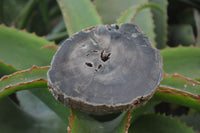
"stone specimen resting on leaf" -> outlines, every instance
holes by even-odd
[[[48,73],[48,86],[55,97],[63,104],[68,107],[77,109],[90,114],[108,114],[133,109],[147,102],[152,97],[162,78],[162,58],[159,51],[157,49],[153,48],[149,40],[140,30],[135,24],[126,23],[125,24],[115,25],[108,26],[108,25],[95,26],[90,28],[85,29],[75,34],[63,42],[63,43],[55,55],[51,64],[51,68]]]

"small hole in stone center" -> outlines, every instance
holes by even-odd
[[[101,60],[105,62],[110,58],[111,53],[105,53],[104,49],[101,53]]]
[[[102,66],[101,63],[98,67],[99,70]]]
[[[93,64],[92,63],[86,62],[85,64],[89,67],[93,67]]]
[[[115,25],[115,29],[119,29],[119,26],[117,25]]]

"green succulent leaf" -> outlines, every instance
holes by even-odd
[[[22,108],[18,106],[9,99],[10,98],[0,99],[0,125],[1,133],[47,133],[66,133],[65,126],[65,125],[61,119],[53,112],[46,106],[47,105],[41,104],[39,107],[38,104],[31,109],[38,110],[38,111],[37,115],[32,115],[28,112],[25,112]],[[41,102],[38,100],[32,99],[31,103],[29,103],[29,107],[33,102]]]
[[[157,4],[153,3],[142,3],[144,4],[136,5],[135,5],[127,9],[125,13],[124,11],[124,15],[123,13],[120,18],[119,18],[117,22],[118,24],[123,23],[133,22],[137,14],[138,13],[144,9],[147,8],[153,8],[162,13],[163,15],[164,13],[163,9],[160,8]]]
[[[50,34],[47,36],[46,37],[47,40],[51,41],[55,40],[64,39],[68,37],[68,33],[65,31],[63,32],[62,32]]]
[[[118,116],[112,120],[104,122],[99,121],[94,119],[95,118],[91,116],[74,109],[72,111],[72,116],[69,118],[70,120],[69,132],[72,133],[108,133],[123,133],[127,132],[129,126],[130,116],[130,112],[124,112],[122,113]]]
[[[195,9],[194,12],[194,16],[196,27],[197,35],[197,39],[196,40],[198,41],[196,42],[199,47],[200,45],[200,12],[199,11]]]
[[[0,3],[0,24],[3,23],[3,1],[1,0]]]
[[[47,31],[50,31],[51,27],[50,18],[48,11],[48,5],[49,7],[48,2],[49,4],[48,0],[41,0],[37,1],[39,2],[39,7],[42,17],[43,21],[45,24]]]
[[[185,122],[187,126],[192,127],[193,127],[196,132],[200,132],[199,121],[200,123],[200,113],[199,112],[195,112],[197,113],[191,114],[183,115],[179,117],[176,117],[181,120],[179,121]]]
[[[50,67],[37,67],[35,66],[30,69],[26,70],[22,70],[17,72],[10,75],[5,76],[0,79],[0,99],[1,99],[17,91],[24,90],[28,90],[32,93],[37,97],[50,108],[59,116],[66,122],[67,122],[67,118],[70,114],[70,111],[56,100],[49,91],[47,85],[47,80],[46,82],[47,77],[46,74],[49,68]]]
[[[131,126],[129,130],[129,133],[170,133],[168,132],[175,133],[195,133],[192,128],[188,127],[183,123],[177,120],[172,118],[172,117],[162,115],[150,114],[148,115],[144,115],[139,117],[135,122],[131,124]]]
[[[96,10],[92,4],[90,0],[57,0],[61,9],[65,22],[67,28],[70,35],[71,35],[85,28],[90,27],[96,25],[102,24],[102,22]]]
[[[173,26],[169,26],[169,32],[168,36],[169,40],[168,43],[176,46],[180,45],[180,44],[184,46],[188,46],[195,43],[195,38],[193,30],[192,25],[175,25]]]
[[[104,23],[109,24],[116,23],[117,18],[119,18],[120,14],[126,10],[128,8],[129,8],[134,5],[139,5],[143,3],[148,2],[148,0],[126,0],[126,2],[123,1],[125,0],[94,0],[94,3],[97,7],[99,14],[101,15],[104,22]]]
[[[153,3],[142,3],[144,4],[136,5],[135,5],[127,9],[121,16],[118,20],[117,24],[123,23],[132,22],[138,25],[145,34],[150,38],[153,45],[156,45],[155,38],[154,26],[153,19],[151,11],[147,7],[155,8],[156,9],[163,13],[163,10],[157,5]],[[144,17],[141,17],[142,16]],[[149,23],[146,23],[147,22]]]
[[[8,65],[0,61],[0,78],[5,75],[7,75],[15,72],[19,70],[10,65]]]
[[[31,69],[19,71],[10,75],[5,76],[0,79],[0,98],[6,97],[7,96],[19,90],[30,89],[28,88],[46,87],[47,85],[45,78],[46,80],[46,74],[49,68],[50,67],[44,67],[40,68],[33,66]]]
[[[172,87],[192,94],[199,96],[197,95],[200,95],[200,82],[199,82],[195,80],[193,80],[189,78],[184,77],[176,73],[174,74],[166,74],[165,72],[164,77],[165,78],[161,81],[161,85],[164,86]]]
[[[130,123],[134,122],[138,117],[144,114],[149,113],[153,113],[154,111],[154,107],[160,103],[162,102],[160,100],[155,98],[156,97],[154,97],[150,99],[146,104],[139,107],[133,110],[132,110],[131,114],[131,118]]]
[[[189,107],[196,109],[200,111],[200,82],[198,82],[198,81],[183,77],[177,74],[169,75],[170,74],[165,74],[164,78],[159,88],[154,95],[154,97],[162,101],[172,103]]]
[[[12,25],[14,21],[15,22],[19,17],[19,15],[24,8],[26,8],[27,3],[29,3],[29,1],[21,0],[23,1],[17,2],[19,1],[8,0],[4,1],[6,0],[1,0],[0,3],[0,18],[1,16],[0,20],[1,19],[0,23],[6,23],[8,25]]]
[[[185,77],[188,77],[193,79],[198,78],[199,78],[200,72],[200,60],[199,62],[200,56],[200,49],[195,47],[178,47],[174,48],[167,48],[163,50],[161,50],[161,54],[163,57],[163,64],[164,70],[165,72],[170,74],[177,73]]]
[[[51,60],[56,51],[50,49],[44,48],[44,46],[49,45],[55,46],[53,45],[55,44],[47,41],[43,38],[38,37],[32,34],[27,33],[13,28],[9,28],[2,25],[0,27],[0,61],[4,62],[5,64],[9,64],[16,68],[17,69],[27,69],[33,66],[34,65],[41,66],[45,66],[50,65]]]
[[[69,108],[66,107],[62,104],[57,101],[52,95],[49,91],[49,89],[47,87],[47,86],[43,88],[29,88],[29,91],[38,98],[53,111],[61,118],[66,125],[68,125],[69,122],[67,118],[69,117],[71,113]]]
[[[157,44],[156,47],[160,49],[165,48],[165,47],[167,43],[167,20],[168,16],[167,15],[167,11],[168,1],[166,0],[150,0],[150,2],[156,3],[163,11],[165,13],[162,13],[156,9],[152,8],[151,9],[151,10],[153,14],[153,18],[155,26],[155,28],[156,38],[155,36],[156,44]]]
[[[19,17],[17,19],[17,27],[21,29],[25,28],[26,23],[27,25],[28,17],[30,16],[31,12],[37,5],[36,6],[36,1],[34,0],[29,0],[26,5],[25,5],[23,9],[20,13]]]

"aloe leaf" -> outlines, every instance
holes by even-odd
[[[0,125],[1,133],[48,133],[58,133],[56,132],[62,133],[66,133],[65,130],[65,126],[63,122],[60,118],[56,116],[54,112],[51,111],[48,107],[43,104],[40,106],[34,106],[34,110],[38,110],[38,112],[39,112],[37,116],[34,116],[29,114],[14,104],[10,99],[6,98],[0,100]],[[37,101],[36,101],[33,99],[35,102],[39,102]]]
[[[3,23],[4,16],[3,15],[3,2],[4,4],[3,0],[1,0],[0,3],[0,24]]]
[[[25,26],[28,20],[29,15],[30,17],[31,12],[34,8],[35,6],[36,8],[36,1],[34,0],[29,0],[26,5],[25,5],[23,9],[20,13],[19,17],[17,19],[17,27],[21,29],[25,28]]]
[[[121,16],[117,21],[118,24],[123,23],[133,22],[137,14],[138,13],[144,9],[147,8],[153,8],[162,13],[163,15],[164,13],[163,9],[160,8],[157,4],[153,3],[142,3],[144,4],[136,5],[135,5],[127,9]]]
[[[0,78],[5,75],[7,75],[15,72],[19,70],[10,65],[8,65],[0,61]]]
[[[185,122],[187,126],[193,127],[196,132],[200,132],[200,128],[199,124],[200,120],[200,113],[198,112],[194,114],[191,114],[183,115],[177,118],[181,120],[179,121]]]
[[[49,91],[50,90],[46,87],[42,88],[29,88],[29,91],[38,98],[45,104],[60,117],[67,126],[69,122],[67,118],[69,117],[71,113],[69,109],[69,108],[66,107],[57,101],[52,95]]]
[[[150,115],[144,115],[140,117],[133,123],[132,124],[129,130],[129,133],[167,133],[171,132],[172,133],[195,133],[191,127],[187,127],[184,123],[182,123],[179,121],[168,116],[152,114],[148,114]]]
[[[55,99],[49,91],[47,87],[43,88],[30,88],[29,90],[19,91],[16,94],[18,100],[21,108],[23,108],[23,111],[35,117],[40,117],[40,113],[42,115],[46,113],[46,111],[50,111],[58,116],[60,116],[59,117],[65,125],[65,130],[69,123],[68,118],[70,115],[70,109],[65,107],[56,100]],[[43,109],[44,112],[39,112]],[[36,107],[38,108],[35,108]]]
[[[10,75],[5,76],[0,79],[0,99],[1,99],[17,91],[24,90],[28,90],[32,93],[37,97],[50,108],[59,116],[66,122],[67,122],[67,117],[69,116],[70,112],[70,111],[56,100],[49,91],[47,87],[47,83],[46,78],[47,78],[46,74],[49,68],[50,67],[35,67],[35,66],[31,68],[31,69],[19,71]]]
[[[54,43],[49,42],[43,38],[38,37],[32,34],[27,33],[13,28],[9,28],[2,25],[0,27],[0,61],[4,62],[5,64],[9,64],[16,68],[17,69],[27,69],[33,66],[34,65],[41,66],[45,66],[50,65],[51,60],[56,51],[49,49],[42,48],[47,45],[53,45],[54,47]]]
[[[125,0],[94,0],[94,3],[97,7],[99,13],[102,17],[104,23],[109,24],[116,23],[117,18],[119,18],[120,14],[128,8],[129,8],[134,5],[138,5],[149,1],[147,0],[126,0],[126,2],[123,1]],[[110,6],[111,5],[113,6]]]
[[[198,81],[183,77],[177,74],[169,75],[170,74],[165,74],[164,78],[159,88],[154,95],[154,97],[162,101],[172,103],[177,104],[196,109],[200,111],[200,82],[198,82]]]
[[[53,29],[51,33],[50,34],[58,33],[64,31],[66,31],[66,29],[64,20],[61,20]]]
[[[160,87],[154,95],[154,97],[164,102],[166,102],[180,105],[188,107],[193,108],[200,111],[200,107],[199,96],[194,95],[189,93],[178,90],[175,89],[175,88],[160,86]]]
[[[155,8],[156,9],[163,13],[163,10],[157,5],[153,3],[142,3],[144,4],[136,5],[135,5],[127,9],[121,16],[118,20],[117,24],[123,23],[132,22],[138,25],[141,29],[150,39],[154,46],[155,45],[156,47],[155,37],[154,26],[153,19],[151,11],[147,7]],[[147,22],[149,23],[146,23]]]
[[[67,33],[64,20],[61,20],[53,29],[51,32],[52,33],[49,33],[46,37],[47,40],[51,41],[55,40],[53,41],[61,40],[62,38],[62,40],[66,38],[68,38],[68,33]]]
[[[200,82],[199,82],[195,80],[193,80],[189,78],[184,77],[176,73],[174,74],[166,74],[165,72],[164,77],[165,78],[161,81],[161,85],[164,86],[172,87],[192,94],[199,96],[197,95],[200,95]]]
[[[92,4],[90,0],[57,0],[60,6],[65,22],[67,28],[70,35],[71,35],[81,30],[82,29],[92,26],[102,24],[102,22],[96,10]]]
[[[197,0],[178,0],[185,3],[198,9],[200,8],[200,2]]]
[[[161,83],[160,87],[159,87],[151,100],[145,105],[133,110],[132,114],[132,118],[131,122],[138,118],[138,116],[139,116],[153,107],[161,101],[168,102],[185,106],[190,107],[195,109],[200,110],[200,82],[182,76],[178,74],[172,74],[174,75],[164,73],[164,78],[161,82]]]
[[[163,63],[164,71],[169,74],[178,73],[183,76],[186,77],[193,78],[191,79],[199,78],[200,72],[200,67],[199,69],[200,63],[199,61],[200,57],[200,50],[199,48],[191,47],[179,47],[175,48],[167,48],[163,50],[161,50],[161,54],[163,57]]]
[[[0,9],[2,12],[3,18],[3,22],[7,25],[13,25],[13,22],[17,20],[19,16],[19,15],[24,8],[26,8],[26,4],[30,1],[25,1],[25,0],[18,2],[19,1],[7,0],[1,0],[0,2],[3,2],[1,3],[0,4],[3,7],[1,8]]]
[[[16,91],[31,88],[41,87],[45,87],[47,86],[46,81],[46,74],[49,68],[50,67],[43,67],[41,68],[35,67],[30,68],[32,69],[19,71],[10,75],[2,77],[0,80],[0,98],[2,98],[11,94]]]
[[[48,5],[49,7],[48,2],[47,0],[40,0],[38,1],[39,3],[39,7],[42,17],[44,24],[45,22],[46,30],[49,31],[50,31],[51,27],[50,18],[48,12]]]
[[[173,25],[175,26],[170,26],[169,29],[169,33],[168,35],[169,39],[168,43],[169,45],[173,45],[178,46],[180,44],[184,46],[188,46],[192,44],[195,44],[195,38],[192,26],[190,25]]]
[[[199,11],[195,9],[194,12],[194,17],[196,25],[197,37],[196,41],[197,39],[197,45],[200,46],[200,12]]]
[[[74,109],[72,111],[72,116],[68,119],[70,119],[70,125],[68,129],[70,133],[106,133],[122,133],[127,132],[129,126],[130,116],[130,112],[124,112],[120,114],[120,115],[115,118],[111,120],[106,122],[102,122],[95,119],[91,116]],[[105,118],[107,116],[101,116]]]
[[[51,41],[61,39],[63,38],[64,39],[68,37],[68,33],[65,31],[63,32],[55,33],[47,35],[46,38],[47,40]]]
[[[154,111],[154,107],[160,103],[162,102],[160,100],[155,98],[154,96],[153,98],[152,98],[144,105],[137,108],[133,110],[132,109],[131,115],[132,119],[131,117],[130,123],[132,123],[140,116],[146,113],[153,113]]]
[[[157,10],[153,8],[151,9],[153,14],[153,16],[155,27],[156,38],[155,39],[157,44],[156,47],[160,49],[165,47],[167,43],[167,16],[168,18],[167,13],[167,9],[168,1],[166,0],[150,0],[150,2],[153,2],[157,4],[164,12],[165,13],[162,13]]]

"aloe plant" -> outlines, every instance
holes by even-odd
[[[186,0],[182,4],[186,7],[192,8],[193,12],[188,12],[194,15],[192,21],[186,21],[179,17],[180,23],[172,25],[170,16],[167,13],[167,6],[176,3],[181,3],[181,1],[174,2],[165,0],[137,0],[133,1],[129,0],[125,1],[121,0],[94,0],[93,2],[89,0],[43,0],[37,1],[31,0],[18,2],[10,0],[6,1],[1,0],[0,3],[0,96],[0,133],[33,133],[37,132],[46,133],[46,132],[53,133],[95,133],[147,133],[145,132],[160,133],[170,132],[177,133],[191,133],[200,132],[199,124],[200,124],[199,114],[200,108],[200,64],[199,60],[200,56],[199,41],[199,19],[200,21],[199,11],[194,8],[200,5],[192,6],[184,3],[195,3]],[[75,33],[90,26],[100,25],[114,23],[128,23],[126,22],[137,24],[150,39],[154,46],[160,49],[163,60],[164,77],[154,95],[146,104],[135,109],[115,114],[103,115],[91,115],[82,112],[76,109],[72,109],[64,106],[55,99],[50,92],[47,85],[47,72],[50,67],[50,63],[60,44],[66,39]],[[164,103],[169,103],[172,110],[184,106],[189,110],[180,116],[175,116],[159,113],[158,107]],[[185,29],[181,28],[183,24],[192,25],[193,29],[195,28],[196,33],[189,34],[178,34]],[[167,42],[167,38],[173,43],[177,43],[185,42],[184,46],[178,46],[174,48],[168,46],[177,46],[173,44],[169,45]],[[173,27],[177,28],[175,36],[167,35],[167,24],[170,29],[168,34],[173,34]],[[170,23],[167,22],[167,17],[169,17]],[[190,33],[193,32],[190,27]],[[194,43],[193,45],[187,43]]]

